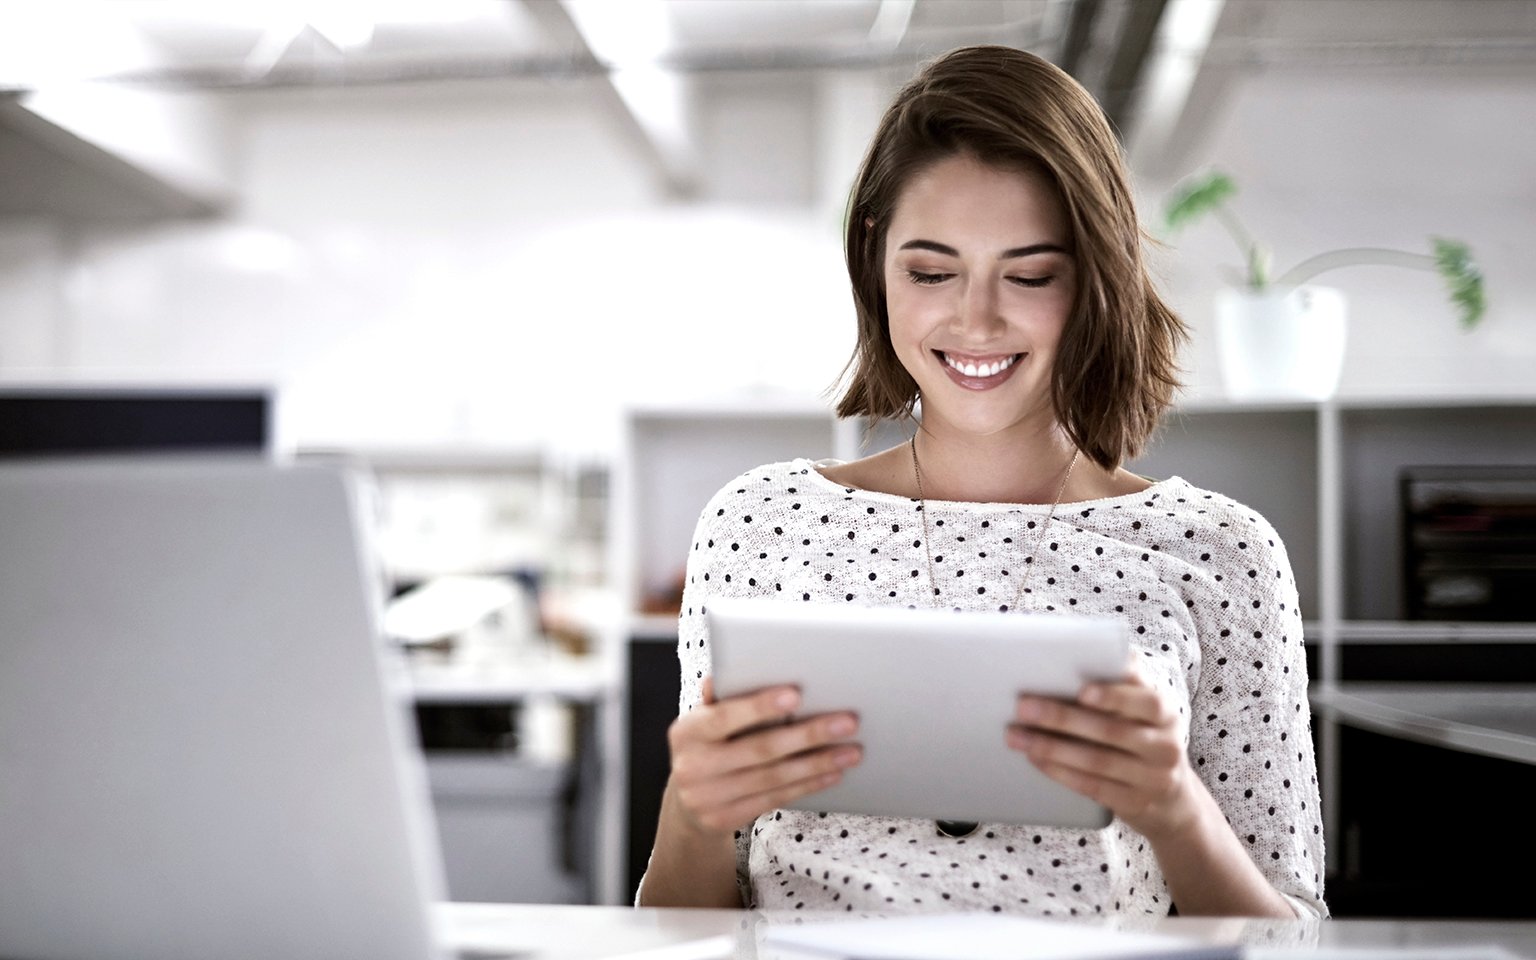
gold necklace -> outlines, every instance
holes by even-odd
[[[922,482],[922,478],[916,448],[916,433],[910,440],[910,445],[924,532],[923,541],[926,555],[928,579],[934,606],[938,608],[940,592],[937,586],[932,557],[931,537]],[[1048,528],[1053,519],[1066,485],[1081,452],[1075,449],[1045,521],[1041,525],[1034,545],[1036,554],[1043,542]],[[1012,603],[1008,606],[1009,611],[1017,609],[1034,566],[1032,556],[1027,556],[1021,575],[1018,589]]]

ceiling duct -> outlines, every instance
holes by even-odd
[[[1156,37],[1168,0],[1068,0],[1069,5],[1056,59],[1058,65],[1079,80],[1099,101],[1116,130],[1123,135],[1133,124],[1137,94],[1146,72]]]

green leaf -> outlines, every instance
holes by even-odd
[[[1214,171],[1191,181],[1174,195],[1165,210],[1165,223],[1170,230],[1176,230],[1214,211],[1238,191],[1230,176],[1218,171]]]
[[[1472,258],[1469,247],[1465,243],[1433,236],[1434,257],[1437,269],[1447,285],[1451,299],[1458,307],[1462,327],[1469,330],[1475,328],[1483,317],[1485,306],[1483,278],[1480,270]]]

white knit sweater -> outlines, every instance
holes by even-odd
[[[945,605],[987,611],[1011,602],[1025,564],[1033,565],[1021,605],[1024,609],[1118,615],[1129,623],[1145,676],[1165,688],[1188,722],[1188,756],[1258,868],[1302,916],[1327,915],[1322,897],[1324,854],[1297,592],[1286,553],[1271,525],[1247,507],[1173,477],[1134,495],[1062,505],[1043,532],[1047,506],[929,501],[933,567]],[[1039,915],[1162,915],[1172,903],[1150,844],[1118,819],[1100,831],[985,824],[967,838],[942,836],[931,821],[780,809],[737,834],[738,876],[745,906],[768,909],[843,909],[854,911],[988,910]],[[712,597],[774,597],[793,602],[931,607],[921,512],[912,499],[843,487],[823,477],[807,459],[749,470],[714,495],[700,518],[690,556],[680,621],[681,711],[697,706],[711,657],[703,610]]]

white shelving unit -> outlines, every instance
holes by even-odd
[[[1536,466],[1536,398],[1456,398],[1436,399],[1341,400],[1319,404],[1195,405],[1176,411],[1156,448],[1133,468],[1159,475],[1175,465],[1192,482],[1227,493],[1265,513],[1287,543],[1309,623],[1308,640],[1318,651],[1318,669],[1313,679],[1325,825],[1328,836],[1340,837],[1340,724],[1353,724],[1383,732],[1383,718],[1408,716],[1401,702],[1381,700],[1380,686],[1348,682],[1341,666],[1341,651],[1346,644],[1536,643],[1536,624],[1403,622],[1402,542],[1397,483],[1402,468],[1434,463],[1487,466]],[[1457,725],[1458,716],[1424,717],[1395,729],[1411,739],[1427,724]],[[1536,688],[1506,690],[1506,696],[1536,712]],[[1345,846],[1335,842],[1328,847],[1329,869],[1339,869]],[[1457,701],[1410,697],[1413,706],[1452,704]],[[1456,749],[1465,739],[1452,737],[1440,743]]]

